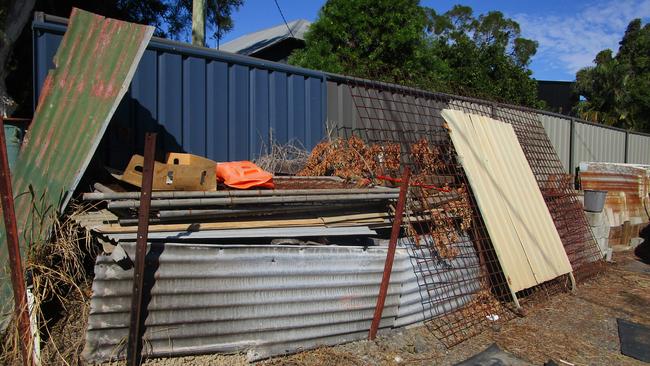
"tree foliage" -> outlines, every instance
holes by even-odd
[[[18,107],[18,115],[29,115],[31,111],[31,57],[32,47],[30,27],[26,26],[33,11],[40,11],[52,15],[68,17],[72,8],[76,7],[108,17],[143,24],[156,26],[156,36],[186,41],[190,41],[192,0],[19,0],[0,3],[0,112],[6,111],[9,115],[13,109]],[[206,0],[206,20],[207,34],[218,40],[233,27],[231,13],[243,4],[243,0]]]
[[[650,132],[650,24],[642,25],[641,19],[636,19],[630,22],[622,39],[619,43],[619,49],[615,56],[609,48],[599,52],[594,60],[595,66],[587,67],[579,70],[576,76],[576,92],[586,99],[579,103],[576,109],[580,116],[589,120],[619,127],[641,131]]]
[[[35,10],[43,11],[49,14],[67,17],[73,6],[109,17],[132,22],[156,26],[156,35],[162,37],[185,41],[189,41],[191,33],[192,0],[36,0]],[[213,38],[221,39],[223,35],[232,29],[233,23],[231,16],[233,10],[237,9],[243,4],[243,0],[206,0],[206,26],[211,32]]]
[[[420,6],[419,0],[329,0],[320,10],[318,19],[314,22],[306,35],[306,47],[293,53],[289,62],[300,66],[412,86],[432,90],[485,98],[538,107],[536,95],[536,84],[528,67],[537,47],[537,42],[521,37],[519,25],[513,20],[505,17],[501,12],[495,11],[475,17],[470,7],[457,5],[449,11],[441,14],[432,9]]]

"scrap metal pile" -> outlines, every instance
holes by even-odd
[[[403,292],[389,292],[400,300],[390,323],[394,327],[424,320],[437,337],[450,346],[481,332],[486,326],[511,319],[528,301],[575,287],[575,278],[583,279],[600,270],[599,252],[574,191],[538,120],[524,112],[520,115],[487,113],[478,105],[452,105],[430,99],[427,95],[399,95],[367,85],[352,85],[351,92],[361,123],[354,129],[338,128],[339,137],[317,144],[297,176],[269,176],[250,186],[238,186],[218,171],[220,164],[184,154],[169,154],[166,165],[155,169],[149,226],[149,241],[164,243],[161,250],[176,254],[178,244],[217,246],[222,249],[232,245],[321,245],[382,248],[390,233],[402,170],[407,166],[412,171],[399,243],[410,259],[412,278],[399,277]],[[99,202],[99,209],[74,218],[111,245],[123,248],[124,258],[131,258],[137,235],[138,183],[138,157],[134,157],[123,174],[113,174],[122,184],[95,184],[95,192],[84,194],[84,200]],[[123,302],[106,303],[114,292],[112,280],[121,256],[98,259],[86,352],[89,359],[106,359],[125,329]],[[299,345],[284,333],[278,336],[287,351],[275,350],[270,338],[260,337],[251,360],[296,349]],[[465,118],[477,128],[497,127],[491,140],[472,140],[456,118]],[[327,322],[314,328],[318,336],[303,339],[310,348],[332,334]],[[175,307],[180,287],[171,292],[161,282],[157,299]],[[366,330],[369,313],[345,324],[352,329]],[[472,154],[493,161],[486,168],[471,163]],[[326,338],[333,343],[364,337],[347,329],[345,339]],[[487,145],[498,140],[507,145],[500,155]],[[152,352],[159,355],[169,352],[162,338]],[[155,326],[165,327],[165,317],[154,309]],[[286,294],[276,293],[272,301],[294,301]],[[216,350],[224,350],[225,344],[201,339]],[[524,172],[498,162],[507,157],[510,164],[520,164]],[[223,317],[221,308],[210,308],[211,316]],[[244,176],[246,168],[262,174],[255,166],[249,166],[233,176]],[[103,337],[108,326],[117,330],[110,338]],[[162,274],[171,267],[153,263]],[[359,277],[367,270],[363,261],[359,263]],[[235,277],[244,276],[244,268],[231,273]],[[252,331],[247,325],[231,325]],[[411,313],[416,303],[419,316]],[[553,254],[544,262],[538,257]],[[523,173],[529,179],[517,181]],[[417,285],[411,295],[411,281]],[[487,117],[498,115],[500,122]],[[228,342],[239,338],[227,335]],[[280,254],[271,261],[282,261]],[[129,278],[127,271],[118,278]]]
[[[301,242],[328,244],[327,236],[378,236],[378,230],[385,235],[392,219],[391,206],[397,198],[399,188],[392,188],[399,182],[400,166],[400,148],[399,144],[367,145],[360,139],[354,136],[348,139],[337,139],[320,143],[313,150],[303,169],[295,176],[272,176],[249,162],[239,162],[248,168],[233,176],[247,174],[245,189],[237,183],[222,179],[222,166],[236,163],[218,163],[192,155],[174,153],[168,154],[167,164],[156,162],[149,225],[150,239],[174,239],[183,240],[256,238],[261,243],[301,243],[297,238],[310,238]],[[411,158],[430,168],[418,172],[414,177],[412,187],[427,187],[427,198],[417,205],[410,205],[409,220],[433,220],[439,224],[431,233],[440,249],[447,256],[453,256],[456,250],[450,247],[471,224],[469,198],[465,185],[452,189],[446,184],[440,187],[430,184],[433,178],[437,184],[441,182],[434,173],[441,165],[439,152],[424,139],[413,144]],[[114,241],[135,240],[137,229],[137,210],[140,206],[138,187],[140,183],[142,157],[135,155],[122,174],[113,174],[118,180],[94,184],[95,192],[83,194],[84,201],[99,202],[100,211],[92,210],[74,218],[85,227]],[[458,232],[448,233],[442,228],[455,226],[454,221],[459,220]],[[250,176],[254,174],[268,174],[267,178],[254,182]],[[217,189],[217,175],[221,180]]]
[[[132,41],[120,40],[118,31],[113,42],[131,44],[129,65],[119,75],[120,92],[111,94],[107,103],[94,102],[98,92],[85,90],[83,78],[68,87],[65,73],[52,72],[39,102],[40,111],[59,105],[58,100],[77,89],[92,97],[65,110],[66,124],[51,119],[56,113],[37,112],[30,136],[21,153],[13,184],[16,188],[18,225],[24,235],[31,226],[39,240],[49,235],[54,215],[36,226],[36,213],[42,204],[46,213],[64,209],[83,176],[94,182],[93,191],[82,194],[89,209],[72,217],[102,244],[103,252],[96,259],[84,358],[95,363],[124,357],[125,337],[130,348],[145,339],[147,357],[217,352],[247,352],[250,360],[366,338],[371,329],[391,329],[424,321],[445,344],[454,345],[476,334],[487,325],[509,319],[529,301],[569,289],[601,269],[600,253],[574,190],[539,120],[534,114],[469,100],[362,80],[344,82],[357,114],[349,126],[333,126],[335,135],[315,147],[297,175],[283,176],[264,171],[251,162],[216,162],[203,157],[168,151],[166,162],[155,162],[155,134],[147,134],[144,157],[135,154],[125,169],[103,179],[86,170],[123,95],[153,30],[135,27]],[[113,21],[75,10],[69,27],[82,29],[66,34],[62,44],[68,46],[84,33],[84,22],[101,24]],[[44,142],[53,137],[72,136],[77,148],[66,151]],[[86,116],[100,105],[100,117],[79,123],[77,116]],[[46,155],[43,173],[33,161],[39,161]],[[56,56],[75,51],[62,47]],[[298,166],[293,162],[278,164],[284,168]],[[129,348],[130,360],[140,358]]]
[[[356,111],[356,121],[351,125],[336,126],[335,131],[341,137],[358,136],[369,144],[383,146],[401,146],[399,161],[408,165],[421,182],[433,182],[433,186],[412,187],[407,211],[416,207],[426,207],[431,213],[427,220],[412,221],[407,217],[407,231],[417,240],[409,248],[413,266],[418,278],[424,312],[431,330],[447,345],[456,344],[480,332],[486,326],[513,317],[513,306],[537,298],[568,290],[574,276],[579,280],[592,276],[603,267],[599,251],[573,186],[536,115],[524,111],[515,112],[477,100],[458,101],[458,97],[449,98],[444,95],[364,80],[358,80],[342,85],[350,92]],[[491,117],[511,126],[537,187],[528,187],[540,192],[571,266],[572,273],[526,288],[515,288],[504,270],[504,260],[495,249],[498,244],[486,224],[491,215],[501,215],[495,206],[478,205],[476,191],[468,179],[468,160],[457,152],[456,139],[452,142],[450,126],[441,113],[446,109],[455,110],[472,117]],[[499,191],[497,196],[481,198],[521,205],[521,199],[513,195],[522,188],[494,182]],[[451,203],[437,192],[442,186],[450,191],[464,195],[464,199]],[[475,141],[469,144],[469,150],[483,158],[490,148]],[[451,302],[463,302],[462,306],[440,314],[440,307]],[[459,254],[457,248],[464,245],[473,249]],[[436,152],[418,159],[422,150]],[[479,286],[466,286],[475,283]]]
[[[303,242],[327,244],[326,236],[341,236],[376,235],[376,230],[386,228],[390,223],[387,208],[388,202],[397,198],[398,189],[381,187],[359,188],[343,180],[332,177],[274,177],[274,189],[251,188],[244,190],[226,189],[211,191],[160,191],[152,193],[149,239],[167,239],[183,240],[204,239],[231,239],[254,238],[269,238],[268,243],[279,244],[285,242],[297,244],[296,238],[314,238]],[[97,192],[84,194],[85,201],[105,201],[107,209],[96,212],[90,211],[75,218],[86,227],[115,241],[135,240],[137,228],[137,209],[140,204],[138,191],[122,192],[114,191],[102,184],[96,184]]]

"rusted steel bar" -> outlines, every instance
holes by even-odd
[[[393,265],[396,248],[401,226],[407,196],[410,177],[410,169],[406,166],[402,176],[399,196],[395,212],[387,254],[385,265],[375,310],[368,337],[369,340],[374,340],[377,332],[382,315]]]
[[[133,291],[132,295],[129,334],[127,349],[127,365],[132,366],[139,365],[141,361],[142,341],[142,327],[144,322],[142,318],[142,306],[144,279],[145,258],[146,254],[148,234],[149,214],[153,181],[153,174],[156,139],[156,133],[147,133],[145,137],[145,145],[143,171],[140,205],[138,212],[138,217],[139,221],[137,234],[136,251],[134,262]]]
[[[21,258],[16,218],[15,214],[10,171],[6,149],[6,144],[4,130],[4,120],[0,115],[0,187],[3,213],[7,240],[7,247],[9,258],[14,300],[14,309],[20,338],[22,359],[24,365],[33,365],[33,360],[31,351],[33,343],[31,336],[29,314],[23,268]]]

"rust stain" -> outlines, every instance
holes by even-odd
[[[611,163],[581,163],[579,175],[582,189],[603,190],[608,191],[605,203],[605,209],[608,214],[611,226],[617,226],[628,220],[640,220],[645,223],[649,220],[645,210],[645,206],[650,204],[650,199],[648,195],[650,190],[650,166],[642,165]]]
[[[64,208],[90,160],[114,111],[128,85],[138,62],[153,32],[153,27],[131,24],[107,18],[77,9],[73,9],[67,30],[60,44],[54,59],[55,69],[49,71],[42,88],[33,121],[22,145],[14,171],[12,184],[17,197],[15,202],[21,248],[25,249],[28,244],[48,236],[56,212]],[[3,280],[0,295],[6,302],[10,295]],[[33,209],[46,213],[35,218]],[[6,258],[0,251],[0,258],[4,264]],[[0,229],[0,241],[5,233]]]

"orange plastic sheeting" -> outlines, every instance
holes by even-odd
[[[236,162],[232,162],[218,163],[216,170],[217,178],[229,187],[241,189],[247,189],[253,187],[269,188],[274,189],[273,176],[271,173],[265,171],[250,161],[238,161]]]

